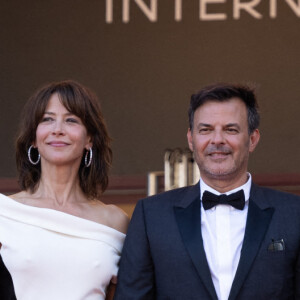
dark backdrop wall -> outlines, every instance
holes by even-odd
[[[190,95],[205,85],[218,81],[250,83],[257,87],[262,117],[261,131],[262,135],[261,143],[251,159],[250,170],[255,173],[282,173],[299,172],[300,162],[299,148],[300,144],[300,41],[299,37],[300,21],[300,2],[295,0],[220,0],[216,2],[209,0],[67,0],[35,0],[19,1],[0,1],[0,87],[0,135],[1,139],[0,156],[0,177],[12,177],[16,175],[14,159],[14,141],[22,108],[29,95],[37,88],[46,82],[72,78],[90,87],[99,96],[113,142],[114,160],[112,174],[145,174],[149,171],[163,169],[163,153],[166,148],[186,147],[187,111]]]

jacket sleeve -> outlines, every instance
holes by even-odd
[[[155,284],[154,271],[149,244],[145,219],[143,200],[140,200],[137,204],[132,217],[128,230],[124,245],[119,268],[117,287],[114,300],[130,300],[155,299]]]
[[[296,265],[295,269],[296,267],[295,274],[295,299],[300,299],[300,249],[299,251]]]
[[[0,299],[11,300],[16,300],[15,291],[14,293],[14,288],[11,276],[3,262],[1,255],[0,256]]]

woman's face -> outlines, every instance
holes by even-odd
[[[79,167],[83,154],[84,149],[89,149],[92,145],[90,137],[87,133],[87,131],[80,118],[69,112],[62,104],[57,94],[53,94],[49,101],[45,111],[43,117],[36,130],[36,140],[33,146],[37,147],[41,157],[42,163],[45,163],[57,165],[77,165]]]

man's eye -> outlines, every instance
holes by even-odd
[[[227,128],[226,131],[232,134],[238,133],[238,130],[234,128]]]
[[[210,132],[211,130],[208,128],[203,128],[199,129],[199,131],[200,134],[205,134]]]

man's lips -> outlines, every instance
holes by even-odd
[[[232,154],[232,149],[231,149],[228,147],[223,145],[218,146],[218,147],[214,145],[209,145],[205,150],[205,154],[209,156],[224,156],[222,157]]]
[[[231,152],[210,152],[212,153],[208,153],[208,157],[209,156],[214,159],[218,159],[227,157],[230,153]]]
[[[208,155],[227,155],[231,153],[229,152],[212,152],[208,153]]]

